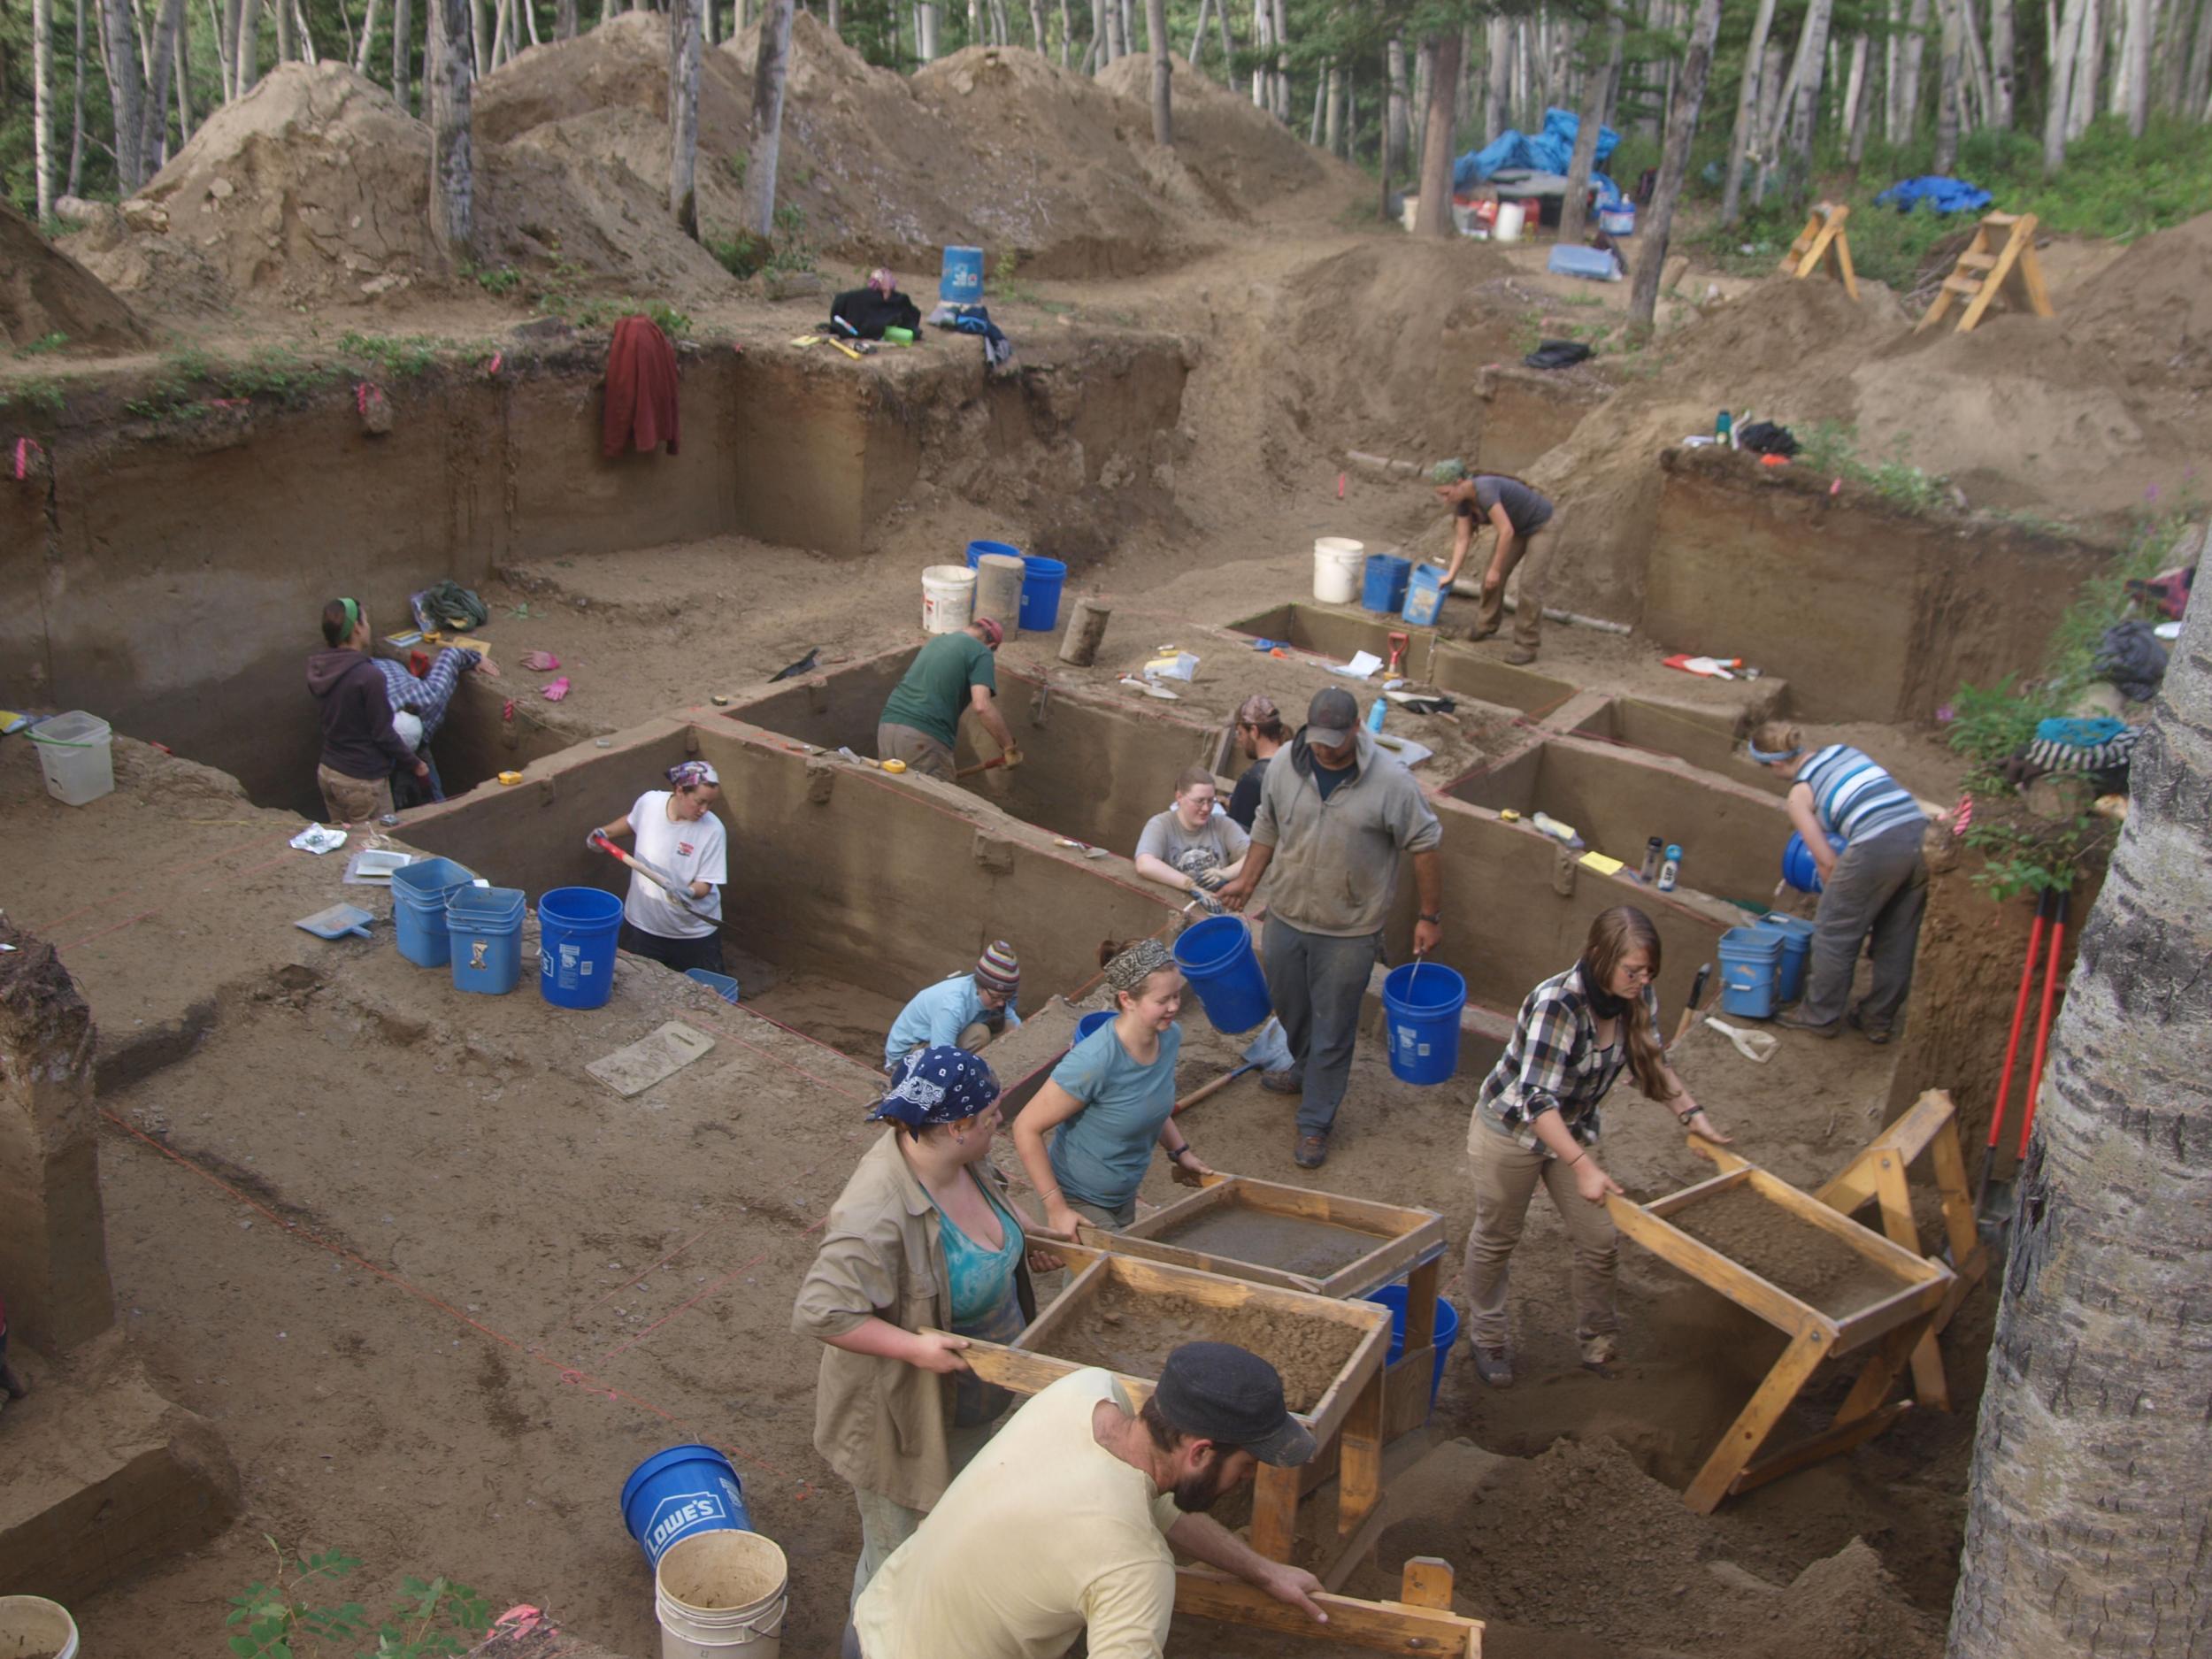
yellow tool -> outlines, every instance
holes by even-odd
[[[861,360],[862,355],[859,351],[841,340],[830,338],[829,342],[853,360],[856,362]]]

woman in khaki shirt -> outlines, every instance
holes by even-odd
[[[886,1558],[910,1535],[956,1473],[985,1442],[1011,1397],[974,1378],[959,1355],[969,1336],[1005,1342],[1035,1315],[1022,1225],[987,1155],[999,1119],[999,1084],[984,1061],[955,1047],[933,1046],[902,1057],[890,1092],[870,1115],[892,1125],[863,1158],[832,1210],[823,1243],[795,1300],[794,1330],[824,1342],[814,1445],[855,1490],[864,1539],[852,1590],[855,1600]]]

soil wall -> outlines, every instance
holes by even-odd
[[[1744,764],[1736,752],[1738,733],[1734,723],[1701,718],[1687,711],[1636,699],[1616,697],[1576,726],[1575,733],[1637,749],[1674,756],[1704,770],[1778,796],[1786,794],[1787,783],[1764,769]]]
[[[1492,365],[1482,369],[1475,379],[1479,424],[1474,452],[1466,457],[1485,471],[1525,475],[1542,456],[1571,437],[1584,418],[1610,396],[1614,388],[1598,381],[1560,377],[1546,372]]]
[[[2013,527],[1903,514],[1854,489],[1838,497],[1801,468],[1762,469],[1747,455],[1671,449],[1663,454],[1659,506],[1648,555],[1640,631],[1669,649],[1741,657],[1790,680],[1793,713],[1822,721],[1928,722],[1963,682],[1985,686],[2039,666],[2050,634],[2083,580],[2106,568],[2111,556],[2102,549]]]

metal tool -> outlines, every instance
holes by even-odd
[[[848,746],[841,746],[836,752],[841,757],[895,775],[903,774],[908,769],[905,763],[895,759],[881,761],[860,755]]]
[[[1694,980],[1694,984],[1679,1019],[1670,1048],[1678,1045],[1690,1026],[1703,996],[1714,966],[1709,962],[1701,966]]]
[[[678,904],[703,918],[714,919],[706,901],[695,898],[683,885],[652,864],[640,859],[618,847],[603,834],[595,832],[592,837],[593,843],[616,859],[663,888]]]
[[[1765,1064],[1771,1059],[1779,1045],[1779,1038],[1771,1033],[1747,1031],[1729,1025],[1715,1018],[1706,1016],[1702,1024],[1725,1036],[1744,1057],[1756,1064]]]

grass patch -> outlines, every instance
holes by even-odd
[[[62,411],[65,401],[61,382],[52,376],[27,376],[0,387],[0,407],[50,417]]]
[[[1801,441],[1800,462],[1819,474],[1847,479],[1909,512],[1924,515],[1954,503],[1947,479],[1928,472],[1909,462],[1910,444],[1907,434],[1900,434],[1893,442],[1889,457],[1870,461],[1857,453],[1855,427],[1832,421],[1817,422]]]
[[[372,336],[350,331],[342,335],[337,347],[345,357],[371,365],[389,380],[403,380],[419,377],[434,367],[447,343],[431,336]]]
[[[30,358],[56,353],[66,348],[69,339],[65,333],[54,332],[17,348],[13,354],[19,358]]]

